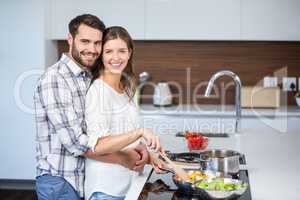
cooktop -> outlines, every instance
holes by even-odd
[[[164,174],[157,174],[152,170],[146,183],[138,199],[139,200],[178,200],[211,200],[206,198],[200,197],[195,195],[187,194],[177,189],[176,185],[172,182],[172,173]],[[236,177],[244,181],[249,185],[245,193],[241,196],[237,198],[234,198],[234,200],[251,200],[251,193],[249,181],[248,170],[240,170]],[[169,155],[169,157],[174,159],[177,158],[183,159],[185,156],[189,161],[193,160],[194,161],[192,157],[197,156],[196,154],[192,155],[187,155],[190,153],[183,153],[175,155],[175,154]],[[241,154],[240,159],[240,164],[246,164],[245,156]]]

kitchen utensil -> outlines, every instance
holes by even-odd
[[[245,86],[247,87],[242,87],[241,92],[241,105],[242,107],[255,108],[278,108],[280,105],[280,88],[278,87],[270,87],[250,86]]]
[[[170,159],[174,162],[178,162],[191,163],[199,164],[200,160],[200,154],[195,152],[191,152],[175,153],[171,153],[170,151],[166,151],[166,153]],[[200,165],[198,165],[198,169],[200,169]]]
[[[134,99],[137,105],[140,105],[140,101],[143,85],[149,80],[150,76],[150,74],[148,72],[144,71],[143,73],[142,71],[139,75],[139,84],[137,88],[136,86],[135,96],[134,94]]]
[[[181,192],[195,196],[199,196],[204,199],[209,199],[209,197],[207,193],[203,190],[202,189],[197,187],[193,184],[190,182],[188,182],[178,178],[178,177],[174,175],[173,174],[172,179],[174,183],[178,188]]]
[[[168,83],[166,82],[161,82],[157,83],[154,89],[153,102],[154,105],[157,106],[168,106],[172,105],[172,96],[170,88]]]
[[[300,97],[295,97],[296,102],[299,107],[300,107]]]
[[[241,196],[247,189],[248,186],[237,190],[221,191],[219,191],[211,189],[206,189],[198,187],[197,188],[196,184],[201,181],[196,181],[194,184],[190,182],[187,182],[178,178],[175,174],[172,177],[174,183],[178,188],[180,190],[184,193],[192,195],[201,197],[201,199],[229,199]],[[224,177],[224,181],[225,179],[227,183],[245,183],[242,181],[237,179],[233,179],[228,175],[226,175],[220,172],[204,171],[201,173],[210,174],[210,179],[212,179],[215,177]],[[186,170],[188,174],[195,172],[194,170]]]
[[[161,169],[164,170],[173,174],[172,179],[174,183],[178,188],[181,191],[186,194],[198,195],[203,196],[208,196],[204,191],[199,188],[196,187],[192,182],[183,180],[178,177],[172,170],[168,169]],[[185,169],[186,173],[190,174],[194,172],[195,172],[195,170],[191,170]]]
[[[223,149],[223,150],[216,149],[214,150],[210,150],[202,152],[201,151],[200,158],[200,165],[203,171],[204,170],[208,170],[224,172],[226,174],[237,174],[239,171],[239,161],[240,153],[237,152],[232,150],[227,150]]]
[[[142,84],[149,80],[150,76],[150,74],[148,72],[144,71],[145,72],[141,72],[139,75],[139,80],[141,84]]]
[[[184,181],[189,181],[189,177],[188,175],[182,168],[171,161],[166,154],[160,153],[159,154],[167,163],[170,168],[175,172],[178,177]]]

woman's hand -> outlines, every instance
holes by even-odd
[[[157,152],[162,150],[161,147],[159,139],[160,138],[151,131],[153,130],[145,129],[141,129],[142,133],[142,137],[146,140],[148,146],[152,149],[153,149]]]
[[[149,158],[150,163],[155,171],[155,172],[160,174],[162,173],[166,173],[166,171],[164,171],[161,169],[168,168],[167,164],[152,153],[150,153],[150,160]]]
[[[129,148],[121,152],[121,154],[119,164],[131,170],[133,170],[139,172],[143,169],[140,168],[137,168],[137,167],[136,163],[140,161],[141,160],[141,156],[139,152],[134,148]]]

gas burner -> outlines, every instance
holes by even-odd
[[[192,152],[174,153],[169,152],[171,151],[166,151],[167,154],[169,158],[173,161],[188,163],[198,163],[200,162],[200,158],[201,152],[199,153]],[[239,160],[240,164],[246,164],[246,162],[244,154],[240,154]]]
[[[189,152],[181,153],[175,153],[167,152],[168,157],[173,161],[189,163],[199,163],[200,161],[200,154],[198,153]]]
[[[142,192],[139,197],[139,200],[150,200],[154,199],[159,200],[201,200],[205,200],[209,199],[208,195],[207,197],[194,192],[192,193],[185,191],[180,190],[173,181],[171,173],[165,174],[157,174],[152,172],[145,185]],[[198,153],[192,152],[176,153],[166,152],[168,156],[171,160],[182,162],[189,162],[191,166],[193,163],[198,163],[198,161],[202,152]],[[252,200],[250,186],[248,174],[248,170],[240,170],[238,174],[234,178],[239,179],[249,184],[249,186],[245,193],[241,196],[236,198],[234,196],[233,199],[238,200]],[[246,164],[245,156],[242,153],[240,156],[240,164]]]

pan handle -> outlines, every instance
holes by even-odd
[[[174,175],[176,174],[172,169],[162,168],[158,168],[161,170],[167,172],[165,173],[170,173]]]

